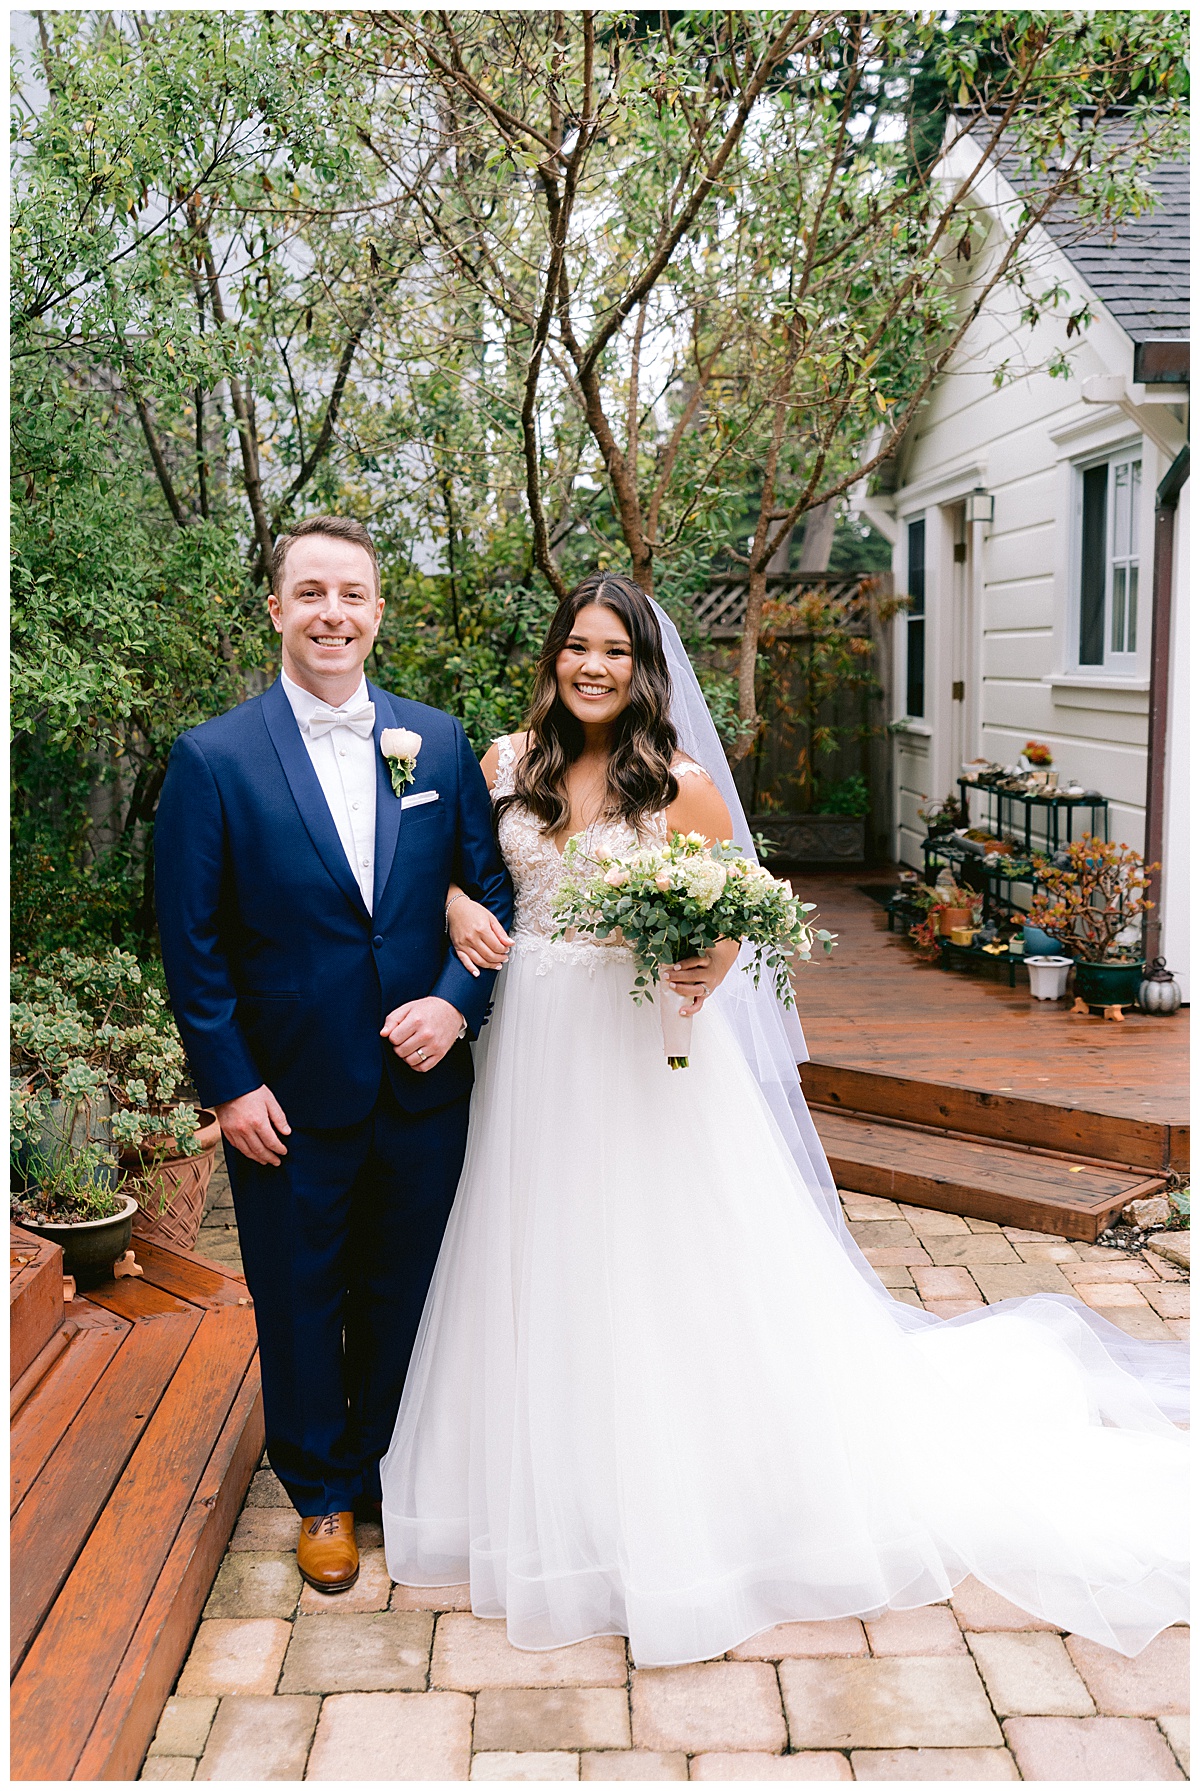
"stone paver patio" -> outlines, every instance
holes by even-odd
[[[293,1559],[296,1519],[277,1480],[265,1466],[256,1476],[175,1694],[168,1703],[142,1774],[143,1779],[276,1780],[910,1780],[1182,1781],[1189,1775],[1188,1629],[1172,1627],[1134,1661],[1031,1618],[971,1579],[946,1603],[871,1620],[784,1624],[743,1644],[722,1660],[668,1669],[633,1669],[623,1638],[602,1638],[537,1655],[511,1648],[500,1623],[473,1617],[466,1587],[423,1593],[390,1584],[378,1525],[359,1525],[364,1567],[355,1589],[333,1600],[302,1587]],[[1079,1297],[1135,1337],[1187,1336],[1187,1276],[1163,1261],[847,1193],[842,1203],[859,1242],[897,1298],[948,1315],[1019,1293],[1050,1289]],[[197,1249],[237,1266],[236,1229],[218,1178]]]

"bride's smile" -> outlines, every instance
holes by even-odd
[[[631,638],[618,617],[608,608],[591,603],[580,609],[569,637],[558,654],[555,667],[559,698],[571,714],[587,729],[605,729],[628,707],[634,665]]]

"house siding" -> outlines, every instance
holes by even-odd
[[[923,513],[927,522],[927,692],[924,720],[930,732],[918,740],[895,721],[896,857],[902,864],[921,866],[919,805],[952,789],[962,761],[978,755],[1011,764],[1029,737],[1047,742],[1063,781],[1074,778],[1109,797],[1109,836],[1143,848],[1154,491],[1173,457],[1172,434],[1183,440],[1183,414],[1156,403],[1133,419],[1117,405],[1086,403],[1083,383],[1097,374],[1132,378],[1132,341],[1093,299],[1094,321],[1074,352],[1072,378],[1055,379],[1039,369],[1065,342],[1065,318],[1090,295],[1064,256],[1047,242],[1042,248],[1047,284],[1056,275],[1068,286],[1069,299],[1032,329],[1020,324],[1012,298],[997,293],[960,349],[956,366],[939,383],[899,455],[900,483],[890,505],[898,525],[895,559],[897,590],[905,590],[904,524]],[[1080,462],[1136,443],[1143,462],[1139,518],[1141,617],[1136,665],[1123,685],[1092,674],[1092,689],[1058,683],[1064,675],[1077,677],[1078,482]],[[961,503],[972,486],[982,486],[995,500],[992,524],[963,524]],[[1164,907],[1186,908],[1185,851],[1177,846]],[[1007,356],[1017,377],[997,390],[989,370]],[[1178,774],[1172,787],[1171,833],[1183,839]],[[893,689],[903,697],[902,623],[898,628]],[[957,567],[944,547],[958,536],[967,547],[967,565]],[[951,687],[965,675],[974,686],[956,707]],[[1164,442],[1152,439],[1138,421],[1151,416]],[[995,253],[1001,230],[994,220],[987,253]],[[1173,763],[1180,749],[1178,729],[1172,734]],[[1179,953],[1177,920],[1171,950]]]

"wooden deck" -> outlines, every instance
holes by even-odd
[[[1033,1001],[1022,969],[1015,990],[998,974],[925,963],[904,936],[889,933],[884,908],[860,890],[859,884],[894,885],[894,874],[794,876],[797,892],[818,904],[821,922],[840,935],[832,958],[817,957],[796,976],[798,1003],[811,1057],[818,1062],[901,1075],[910,1080],[1019,1095],[1059,1107],[1178,1125],[1188,1124],[1188,1010],[1166,1018],[1130,1012],[1121,1024],[1070,1015],[1067,1004]]]
[[[1013,990],[1005,977],[924,962],[902,934],[888,932],[885,908],[862,888],[868,878],[843,873],[794,877],[797,892],[818,904],[821,922],[840,936],[834,955],[805,965],[794,980],[811,1060],[802,1070],[803,1085],[840,1186],[1092,1242],[1129,1199],[1164,1187],[1168,1174],[1188,1166],[1188,1014],[1159,1018],[1131,1012],[1120,1024],[1070,1014],[1067,1004],[1032,1001],[1023,969]],[[877,887],[894,886],[894,875],[880,874]]]
[[[244,1281],[202,1258],[134,1241],[143,1277],[112,1281],[64,1305],[59,1247],[12,1228],[10,1258],[12,1455],[11,1600],[11,1776],[17,1780],[134,1779],[189,1645],[264,1444],[254,1319]]]

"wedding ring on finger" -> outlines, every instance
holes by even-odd
[[[416,1055],[419,1062],[424,1062],[427,1054],[423,1048],[418,1048]]]

